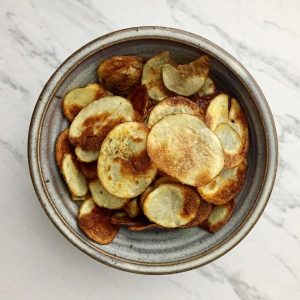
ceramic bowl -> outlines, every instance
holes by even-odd
[[[48,81],[40,95],[33,113],[29,131],[28,152],[30,171],[35,190],[42,206],[53,223],[68,240],[81,250],[98,261],[122,270],[139,273],[160,274],[180,272],[202,266],[223,255],[239,243],[248,233],[260,217],[268,201],[274,182],[277,165],[277,138],[273,118],[265,98],[254,79],[240,63],[221,48],[200,36],[176,29],[157,27],[137,27],[114,32],[96,39],[82,47],[64,61]],[[55,140],[59,133],[69,125],[62,113],[61,105],[63,97],[69,90],[97,81],[96,70],[101,61],[114,55],[133,54],[150,57],[164,50],[169,50],[177,63],[186,63],[205,53],[212,57],[211,74],[220,89],[226,91],[239,100],[247,117],[250,131],[250,148],[248,156],[248,170],[244,186],[238,197],[234,214],[228,224],[215,234],[211,234],[199,228],[135,232],[122,228],[112,244],[102,246],[92,241],[79,229],[76,219],[78,211],[78,204],[72,201],[56,165],[54,154]]]

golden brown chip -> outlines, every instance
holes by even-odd
[[[100,154],[98,161],[98,175],[100,180],[107,191],[116,197],[125,198],[134,198],[142,193],[150,185],[156,174],[157,170],[156,166],[150,159],[147,153],[146,142],[149,130],[143,123],[135,122],[126,122],[117,126],[112,130],[109,133],[102,144]]]
[[[120,123],[128,121],[133,121],[135,118],[135,112],[130,102],[125,98],[117,96],[108,96],[92,102],[80,111],[71,124],[69,131],[69,135],[70,143],[75,146],[79,146],[84,150],[100,150],[102,142],[110,130]]]
[[[129,216],[129,217],[133,218],[138,216],[140,212],[140,209],[139,204],[137,199],[133,199],[124,206],[124,210],[126,211]]]
[[[64,178],[69,190],[70,191],[72,195],[74,200],[79,200],[83,199],[87,195],[88,191],[87,181],[85,177],[80,171],[77,164],[75,156],[72,154],[64,154],[63,160],[62,163],[61,172]]]
[[[159,229],[164,228],[158,225],[159,224],[151,223],[139,223],[137,224],[136,224],[128,226],[128,230],[133,231],[141,231],[148,230]]]
[[[189,187],[178,183],[165,183],[167,184],[162,184],[152,190],[144,200],[143,203],[143,211],[146,217],[151,221],[163,227],[172,228],[180,227],[187,224],[195,217],[199,207],[200,202],[200,198],[196,191]]]
[[[152,100],[160,101],[166,98],[174,95],[174,93],[168,90],[165,86],[163,82],[162,75],[162,69],[164,64],[176,65],[172,60],[168,51],[164,51],[149,59],[144,66],[142,78],[142,84],[146,85],[148,90],[149,96]]]
[[[84,150],[80,147],[78,145],[75,149],[75,153],[78,160],[78,161],[83,162],[84,162],[88,163],[93,162],[97,160],[99,156],[99,150]]]
[[[221,205],[226,203],[238,195],[242,188],[246,174],[247,166],[245,162],[243,162],[235,168],[229,169],[225,169],[221,171],[219,175],[218,175],[210,182],[206,186],[198,187],[198,191],[202,198],[211,203],[217,205]]]
[[[103,83],[106,88],[116,94],[121,95],[127,95],[140,83],[143,70],[143,58],[136,56],[115,56],[102,62],[98,68],[97,72],[99,79]]]
[[[238,133],[227,123],[220,123],[214,131],[221,141],[224,152],[224,168],[227,169],[235,167],[241,163],[244,159],[245,155],[244,149],[244,145],[242,140]]]
[[[199,208],[196,215],[194,219],[187,224],[182,227],[183,228],[188,228],[195,227],[200,225],[205,221],[207,220],[210,215],[212,211],[212,204],[209,203],[201,199],[200,203]]]
[[[56,140],[55,153],[56,161],[59,168],[61,171],[63,158],[65,154],[68,154],[73,152],[73,148],[69,142],[69,129],[66,129],[60,133]]]
[[[235,202],[236,201],[232,200],[231,201],[223,205],[218,206],[214,206],[210,215],[208,218],[201,226],[202,227],[208,231],[213,233],[221,229],[228,221],[232,215],[235,206]]]
[[[114,214],[113,214],[111,218],[111,223],[113,224],[127,226],[131,226],[140,224],[141,222],[139,219],[135,218],[133,218],[129,216],[125,213],[125,214],[122,212],[118,212]]]
[[[111,95],[111,93],[105,89],[101,84],[91,83],[86,86],[81,88],[77,88],[73,89],[66,94],[63,101],[63,110],[64,114],[69,121],[72,121],[79,112],[86,106],[95,100],[99,99],[103,97]]]
[[[198,90],[197,94],[201,97],[201,96],[205,96],[213,94],[216,92],[216,86],[212,79],[209,77],[208,76],[204,83],[202,87]]]
[[[130,101],[132,104],[135,111],[138,112],[141,118],[140,122],[143,118],[144,118],[148,104],[148,98],[149,98],[147,89],[146,85],[139,85],[141,86],[137,86],[130,95],[129,97]]]
[[[187,98],[180,96],[176,96],[174,97],[170,97],[163,100],[154,107],[151,112],[149,116],[148,123],[148,127],[150,128],[156,123],[164,117],[168,115],[171,115],[183,113],[196,116],[200,118],[202,120],[204,120],[204,111],[196,104]]]
[[[185,114],[167,115],[154,125],[151,129],[147,139],[147,151],[152,161],[156,164],[157,168],[183,183],[194,186],[201,186],[206,184],[212,180],[222,169],[224,165],[224,155],[222,146],[218,137],[197,117]]]
[[[78,223],[83,232],[90,238],[101,245],[105,245],[111,243],[119,231],[120,226],[111,223],[111,211],[107,209],[96,206],[92,199],[87,199],[89,200],[84,201],[80,209],[78,217]]]
[[[209,61],[210,63],[209,56],[205,55],[200,57],[196,60],[188,64],[184,65],[179,65],[176,67],[169,64],[165,64],[162,69],[162,73],[163,81],[165,85],[169,90],[174,92],[179,95],[185,96],[189,96],[195,94],[204,84],[207,78],[209,71]]]

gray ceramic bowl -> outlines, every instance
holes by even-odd
[[[242,65],[222,49],[205,39],[193,34],[174,29],[158,27],[140,27],[122,30],[101,37],[87,44],[70,56],[51,77],[45,86],[37,102],[32,118],[29,132],[28,149],[29,165],[33,183],[42,206],[53,223],[70,242],[87,254],[99,261],[116,268],[136,273],[159,274],[180,272],[198,267],[208,263],[221,256],[240,242],[257,222],[267,203],[274,183],[277,165],[277,139],[273,119],[265,98],[253,78]],[[163,50],[169,50],[177,61],[181,63],[189,62],[205,52],[212,58],[212,76],[220,88],[239,99],[248,119],[250,131],[249,167],[245,184],[237,199],[237,205],[233,216],[228,224],[221,230],[213,235],[198,228],[189,229],[131,232],[123,228],[111,245],[102,246],[93,242],[84,235],[78,227],[76,220],[78,206],[71,199],[55,163],[54,148],[56,136],[69,124],[62,115],[61,105],[63,96],[71,89],[97,80],[96,71],[99,62],[114,55],[133,54],[150,57]]]

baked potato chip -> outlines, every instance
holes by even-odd
[[[174,92],[179,95],[185,96],[189,96],[195,94],[204,84],[208,75],[209,71],[209,57],[205,55],[200,57],[196,60],[188,64],[184,65],[179,65],[176,67],[170,64],[165,64],[162,69],[162,75],[164,84],[169,90]]]
[[[218,206],[214,206],[210,215],[208,218],[201,226],[208,231],[213,233],[221,229],[228,221],[232,215],[234,208],[235,204],[234,200],[231,200],[231,201],[223,205]]]
[[[69,138],[71,143],[75,146],[79,146],[84,150],[99,150],[103,140],[109,131],[118,124],[128,121],[133,121],[135,117],[135,112],[130,102],[125,98],[117,96],[109,96],[93,102],[88,105],[80,111],[71,124],[69,131]]]
[[[97,160],[99,156],[100,151],[98,150],[84,150],[80,147],[79,146],[75,147],[75,153],[77,157],[77,158],[80,162],[84,162],[88,163],[90,162],[97,161]]]
[[[245,162],[243,162],[239,165],[231,169],[225,169],[221,171],[219,175],[218,175],[210,182],[206,186],[198,187],[197,189],[202,198],[208,202],[217,205],[222,205],[228,202],[235,197],[236,197],[242,188],[246,174],[247,167]]]
[[[209,77],[207,77],[202,87],[198,90],[197,94],[201,97],[203,96],[207,96],[215,93],[216,91],[216,86],[212,79]]]
[[[114,196],[108,192],[106,190],[103,186],[98,179],[95,180],[89,183],[89,188],[91,192],[93,200],[99,207],[102,207],[113,210],[114,209],[118,209],[122,208],[127,204],[129,200],[124,198],[119,198]]]
[[[151,159],[156,165],[158,169],[183,183],[194,186],[203,186],[212,180],[223,169],[224,163],[224,155],[222,145],[219,139],[198,117],[185,114],[168,115],[163,118],[152,127],[147,139],[147,150]]]
[[[157,224],[153,223],[145,222],[141,222],[133,225],[128,226],[128,228],[127,229],[131,231],[139,231],[150,230],[163,228]]]
[[[79,226],[86,235],[94,241],[102,245],[106,245],[113,241],[113,240],[119,231],[120,226],[111,223],[111,216],[112,212],[107,209],[96,206],[92,199],[87,199],[89,200],[84,201],[80,208],[78,218],[78,222]]]
[[[195,217],[187,224],[181,227],[184,228],[190,228],[195,227],[200,225],[205,221],[207,220],[210,215],[212,211],[212,204],[209,203],[201,199],[199,207]]]
[[[176,228],[187,224],[195,217],[199,207],[200,201],[199,195],[191,188],[178,183],[167,183],[160,185],[150,192],[143,202],[143,211],[146,217],[151,221],[165,228]]]
[[[150,128],[165,116],[167,115],[171,115],[183,113],[196,116],[204,120],[204,111],[196,104],[190,100],[184,97],[180,96],[175,96],[177,97],[173,97],[167,98],[163,100],[153,108],[149,116],[148,123],[148,127]]]
[[[244,151],[244,153],[247,153],[249,146],[249,139],[248,124],[245,115],[240,106],[237,100],[233,98],[232,100],[231,98],[231,105],[229,113],[230,126],[239,134],[242,140]]]
[[[65,154],[69,154],[73,152],[73,148],[69,142],[69,129],[64,129],[59,135],[56,140],[55,150],[55,154],[56,162],[60,170],[62,169],[62,164],[63,158]]]
[[[226,123],[222,123],[218,125],[218,126],[214,131],[221,141],[224,152],[224,168],[229,169],[227,168],[232,168],[238,165],[243,161],[244,157],[244,146],[240,136],[239,135],[231,126]]]
[[[73,199],[76,199],[76,197],[81,197],[85,196],[88,192],[88,188],[87,181],[84,175],[81,173],[76,164],[76,158],[71,154],[65,154],[63,158],[61,171],[69,190],[71,193],[75,198]]]
[[[102,144],[98,161],[98,176],[106,190],[114,196],[122,198],[133,198],[141,194],[150,184],[156,175],[157,169],[155,165],[150,159],[147,153],[146,142],[149,130],[143,123],[135,122],[126,122],[121,124],[120,124],[110,131]]]
[[[172,60],[168,51],[165,51],[149,59],[144,66],[142,78],[142,84],[146,85],[148,90],[149,96],[152,100],[160,101],[166,98],[174,95],[174,93],[168,90],[165,86],[163,82],[162,73],[162,69],[165,64],[176,65]]]
[[[227,94],[222,93],[217,95],[211,100],[211,101],[207,109],[205,118],[205,122],[210,129],[214,131],[220,123],[228,123],[229,105],[229,99]]]
[[[79,112],[86,106],[95,100],[99,99],[103,97],[111,95],[111,93],[105,89],[102,85],[95,83],[91,83],[86,86],[81,88],[77,88],[73,89],[66,94],[63,101],[63,110],[64,114],[69,121],[72,121]]]
[[[95,162],[87,163],[81,162],[77,162],[78,167],[80,171],[89,181],[91,180],[98,179],[97,168],[97,162],[93,161]]]
[[[229,104],[228,95],[224,94],[219,94],[211,101],[207,109],[205,118],[205,122],[209,128],[214,131],[220,123],[226,123],[232,127],[236,131],[240,137],[242,141],[243,147],[243,154],[247,153],[249,145],[249,139],[248,126],[246,118],[237,100],[233,98],[230,104],[230,111],[229,108]]]
[[[137,199],[134,199],[132,200],[125,205],[124,210],[126,211],[129,216],[129,217],[133,218],[138,216],[140,212],[140,209],[139,204]]]
[[[128,215],[126,212],[121,211],[113,214],[111,218],[111,223],[113,224],[126,226],[130,226],[140,224],[141,221],[136,218],[133,218],[129,216]]]
[[[143,70],[143,63],[144,59],[140,57],[136,56],[115,56],[102,62],[98,68],[97,72],[99,79],[99,81],[103,83],[106,88],[116,94],[121,95],[127,95],[140,83]]]
[[[139,85],[141,86],[137,86],[130,95],[129,97],[130,101],[132,104],[135,111],[138,112],[141,117],[141,121],[143,119],[146,113],[146,109],[148,105],[148,102],[149,98],[147,89],[146,85]]]

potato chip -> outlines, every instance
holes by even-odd
[[[224,168],[229,169],[227,168],[232,168],[238,165],[243,161],[244,157],[244,146],[241,138],[237,132],[229,125],[226,123],[222,123],[218,125],[218,126],[214,131],[221,141],[224,152]]]
[[[186,98],[181,96],[176,96],[178,97],[173,97],[167,98],[163,100],[153,108],[149,116],[148,123],[148,127],[150,128],[165,116],[183,113],[196,116],[204,120],[204,111],[196,104],[190,100]]]
[[[63,110],[64,114],[69,121],[72,121],[79,112],[86,106],[95,100],[97,100],[103,97],[111,95],[111,93],[105,89],[102,85],[95,83],[91,83],[86,86],[81,88],[77,88],[73,89],[66,94],[63,101]]]
[[[75,157],[71,154],[65,154],[63,158],[61,171],[71,194],[76,197],[74,199],[77,197],[81,197],[85,196],[88,192],[88,188],[87,181],[85,177],[80,171],[77,166],[75,162]]]
[[[111,223],[111,216],[112,212],[110,210],[96,206],[92,199],[87,199],[89,200],[84,201],[80,208],[78,218],[78,222],[79,226],[86,235],[91,239],[99,244],[104,245],[111,243],[118,233],[120,226]]]
[[[201,226],[208,231],[213,233],[221,229],[228,221],[232,215],[234,208],[235,204],[234,200],[231,200],[231,201],[223,205],[218,206],[214,206],[210,215],[208,218]]]
[[[152,127],[147,139],[147,150],[151,160],[155,163],[158,168],[167,174],[183,183],[194,186],[201,186],[206,184],[214,178],[222,169],[224,165],[224,155],[221,142],[217,136],[197,117],[185,114],[178,114],[166,116],[158,122]]]
[[[188,64],[184,65],[179,65],[176,67],[170,64],[165,64],[162,69],[162,75],[164,84],[169,90],[174,92],[179,95],[185,96],[189,96],[195,94],[204,84],[207,78],[209,70],[209,57],[205,55],[200,57],[196,60]]]
[[[151,221],[165,228],[176,228],[187,224],[195,217],[199,207],[200,201],[200,197],[192,188],[176,183],[167,183],[160,185],[150,192],[143,202],[143,211],[146,217]]]
[[[65,129],[65,130],[61,132],[57,138],[55,148],[55,153],[56,163],[61,171],[63,158],[65,154],[69,154],[73,152],[73,148],[69,142],[69,129]]]
[[[219,175],[218,175],[210,182],[208,184],[197,189],[202,198],[211,203],[216,205],[220,205],[224,204],[228,202],[232,199],[237,196],[241,189],[243,185],[246,173],[247,167],[244,161],[240,165],[231,169],[225,169],[221,171]]]
[[[140,57],[136,56],[115,56],[102,62],[98,68],[97,72],[100,82],[103,82],[104,86],[115,94],[122,95],[128,95],[140,82],[143,71],[143,63],[144,59]]]
[[[176,65],[172,60],[168,51],[165,51],[149,59],[144,66],[142,78],[142,84],[146,85],[148,90],[149,96],[152,100],[160,101],[166,98],[174,95],[174,93],[168,90],[165,86],[163,82],[162,75],[162,69],[165,64]]]
[[[90,162],[97,161],[97,160],[99,156],[99,150],[84,150],[80,147],[79,146],[75,147],[75,153],[79,161],[88,163]]]
[[[144,117],[146,113],[146,110],[148,103],[149,98],[147,89],[146,85],[139,85],[141,86],[137,86],[130,95],[129,97],[130,101],[132,104],[135,111],[138,112],[141,117],[141,118],[140,122]]]
[[[117,126],[112,130],[109,133],[103,142],[98,161],[98,176],[106,190],[114,196],[122,198],[133,198],[141,194],[150,184],[155,177],[157,170],[156,166],[150,159],[147,153],[146,142],[149,130],[143,123],[135,122],[126,122]]]
[[[129,217],[133,218],[138,216],[140,212],[140,209],[139,204],[137,199],[134,199],[130,201],[124,206],[124,209],[127,213],[129,216]]]
[[[106,190],[98,179],[95,180],[89,183],[89,188],[91,192],[93,200],[99,207],[102,207],[110,209],[118,209],[122,208],[128,203],[128,199],[115,197],[107,191]]]
[[[216,86],[212,79],[209,77],[207,77],[202,87],[198,90],[197,94],[201,97],[203,96],[207,96],[215,93],[216,91]]]
[[[117,125],[123,122],[129,121],[133,121],[135,117],[135,113],[131,103],[125,98],[117,96],[109,96],[93,102],[80,111],[71,124],[69,131],[69,138],[71,143],[75,146],[79,146],[84,150],[99,150],[104,139],[109,131]]]

